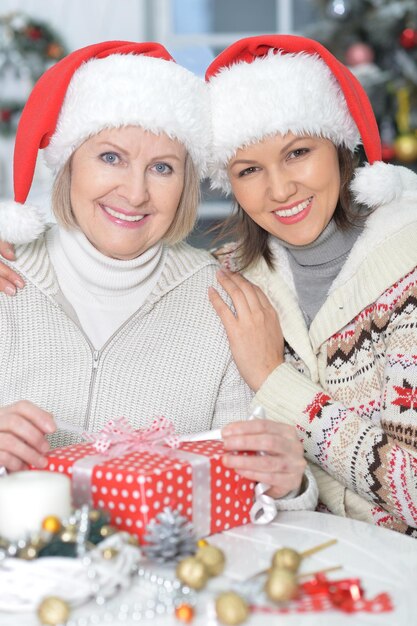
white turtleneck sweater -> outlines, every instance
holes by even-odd
[[[46,238],[47,250],[52,262],[62,293],[72,306],[85,333],[95,348],[99,350],[114,333],[144,302],[155,286],[161,273],[165,255],[162,243],[157,244],[135,259],[129,260],[117,260],[104,255],[95,248],[80,230],[67,230],[57,225],[48,231]]]

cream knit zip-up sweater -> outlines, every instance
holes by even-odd
[[[271,271],[262,260],[244,275],[262,288],[277,309],[286,344],[285,363],[272,372],[253,399],[265,407],[268,417],[296,426],[319,485],[320,499],[333,513],[366,521],[417,536],[417,191],[404,191],[400,198],[378,208],[367,220],[364,231],[355,244],[345,264],[334,282],[326,299],[308,329],[297,299],[286,250],[278,245],[274,249],[276,269]],[[233,268],[233,256],[225,261]]]
[[[16,263],[7,263],[24,276],[27,284],[13,299],[0,292],[0,407],[25,398],[65,421],[89,431],[100,430],[109,419],[124,415],[135,428],[148,426],[154,417],[163,415],[173,422],[179,435],[221,427],[228,422],[247,419],[253,394],[241,378],[233,361],[224,328],[209,301],[207,291],[212,284],[222,291],[215,278],[218,262],[209,253],[181,244],[165,249],[163,255],[164,265],[156,285],[144,303],[108,340],[100,350],[95,349],[81,328],[74,310],[61,291],[47,251],[44,233],[36,242],[16,248]],[[316,481],[307,468],[303,493],[294,498],[275,500],[277,510],[312,510],[316,507],[318,491]],[[80,439],[74,434],[59,431],[50,437],[53,447],[72,444]]]
[[[100,350],[95,350],[78,324],[73,310],[60,291],[42,236],[37,242],[16,248],[17,261],[11,265],[23,275],[28,284],[12,299],[0,293],[0,404],[4,406],[20,399],[30,400],[61,419],[91,431],[101,429],[109,419],[124,415],[135,427],[147,426],[155,416],[163,415],[173,421],[179,434],[195,432],[221,426],[230,421],[246,419],[252,393],[240,377],[231,355],[224,329],[208,299],[207,290],[215,281],[216,262],[210,254],[182,244],[167,249],[164,267],[156,286],[143,305],[111,336]],[[54,446],[70,444],[75,436],[59,432],[51,438]]]

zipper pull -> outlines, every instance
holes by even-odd
[[[98,366],[100,356],[100,352],[98,351],[94,351],[93,356],[93,370],[96,370]]]

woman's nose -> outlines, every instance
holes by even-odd
[[[119,192],[129,203],[132,207],[136,207],[146,203],[149,199],[149,191],[147,178],[144,173],[131,170],[125,173],[125,179],[119,188]]]
[[[269,198],[274,201],[281,202],[285,202],[295,194],[297,190],[297,186],[295,181],[289,172],[281,171],[274,171],[269,173],[267,191]]]

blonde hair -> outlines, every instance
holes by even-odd
[[[186,238],[193,228],[195,224],[197,216],[197,210],[200,198],[200,192],[199,179],[196,168],[190,156],[187,153],[185,161],[184,185],[179,204],[173,221],[163,238],[164,242],[170,245],[176,244]],[[58,223],[66,229],[77,229],[79,228],[71,207],[71,157],[56,176],[53,186],[52,193],[52,209]]]

